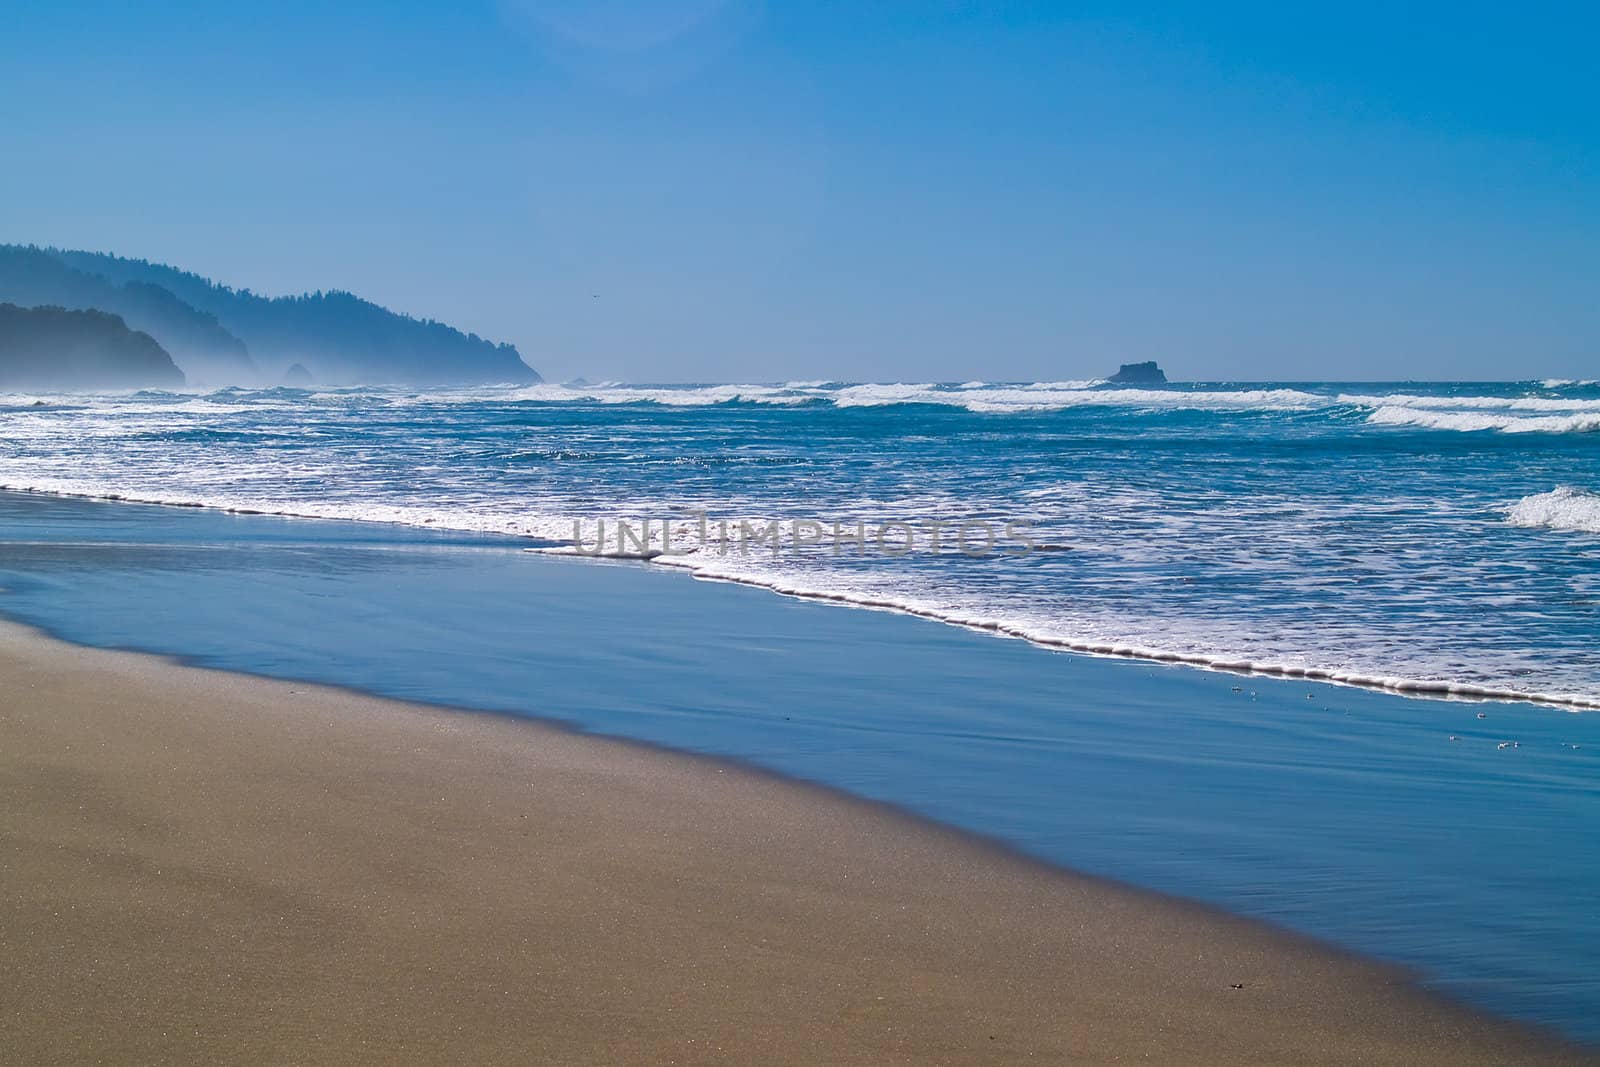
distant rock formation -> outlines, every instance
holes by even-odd
[[[26,308],[0,302],[0,390],[86,390],[183,386],[185,378],[168,353],[148,334],[130,329],[121,317],[97,310],[75,310],[54,306]]]
[[[298,387],[312,384],[315,379],[309,370],[302,363],[295,363],[284,372],[284,384]]]
[[[1139,363],[1121,365],[1120,371],[1106,380],[1115,384],[1135,384],[1139,385],[1166,384],[1168,379],[1155,361],[1148,361]]]

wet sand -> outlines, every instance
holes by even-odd
[[[181,667],[157,658],[76,648],[0,623],[0,1061],[20,1063],[990,1063],[1580,1063],[1594,1058],[1531,1031],[1485,1018],[1418,990],[1401,973],[1226,915],[1056,870],[878,806],[734,766],[511,719],[407,705],[335,690]]]

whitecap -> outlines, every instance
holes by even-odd
[[[1600,534],[1600,494],[1569,486],[1562,486],[1550,492],[1527,496],[1508,509],[1507,520],[1510,524],[1521,527],[1583,532]]]
[[[1553,413],[1559,412],[1578,413],[1600,413],[1600,400],[1586,399],[1537,397],[1454,396],[1435,396],[1404,394],[1375,395],[1341,394],[1336,398],[1339,404],[1378,408],[1395,407],[1442,411],[1499,411]]]
[[[1525,416],[1481,411],[1443,411],[1400,405],[1385,405],[1370,414],[1367,420],[1372,425],[1403,426],[1469,432],[1497,431],[1509,433],[1576,433],[1600,431],[1600,412],[1568,415]]]

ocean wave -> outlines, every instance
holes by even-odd
[[[58,407],[63,403],[71,402],[70,398],[53,394],[0,393],[0,411],[25,411],[36,409]]]
[[[743,404],[790,406],[821,403],[843,408],[930,405],[957,407],[981,413],[1038,412],[1081,407],[1128,408],[1142,410],[1286,411],[1367,408],[1375,412],[1391,409],[1475,414],[1600,415],[1600,399],[1592,396],[1466,395],[1409,392],[1371,393],[1300,387],[1291,384],[1147,388],[1118,388],[1098,379],[1006,383],[975,380],[958,383],[916,382],[844,383],[824,380],[690,385],[603,384],[458,387],[419,390],[396,387],[365,387],[308,391],[285,388],[190,391],[146,391],[94,394],[0,394],[0,408],[23,407],[38,401],[100,407],[125,414],[188,411],[199,413],[240,413],[258,408],[363,404],[375,406],[460,405],[499,403],[642,405],[685,407]],[[1583,383],[1551,381],[1550,391]]]
[[[1133,412],[1192,411],[1237,412],[1323,412],[1342,418],[1353,408],[1368,409],[1370,422],[1379,425],[1410,425],[1439,429],[1567,432],[1592,428],[1600,413],[1600,397],[1445,395],[1410,392],[1378,393],[1315,391],[1290,385],[1122,388],[1098,379],[1005,383],[976,380],[959,383],[913,382],[850,383],[816,380],[771,384],[641,385],[636,384],[493,386],[421,390],[381,387],[305,391],[286,389],[104,394],[71,397],[70,402],[122,415],[169,413],[230,414],[277,407],[456,407],[480,404],[641,405],[686,408],[741,404],[784,407],[821,405],[839,408],[949,407],[981,414],[1035,414],[1077,409],[1121,409]],[[1568,416],[1571,422],[1514,421],[1512,416]],[[0,407],[25,406],[39,397],[0,397]]]
[[[698,574],[983,628],[1073,651],[1251,670],[1428,692],[1600,700],[1591,634],[1600,574],[1569,537],[1518,532],[1513,524],[1596,533],[1594,494],[1571,489],[1511,503],[1535,489],[1594,481],[1568,469],[1528,486],[1517,445],[1545,452],[1556,440],[1479,441],[1491,454],[1458,469],[1383,443],[1387,424],[1509,432],[1600,428],[1600,402],[1516,386],[1316,387],[1215,384],[1139,390],[1089,382],[1003,383],[549,386],[453,390],[381,389],[90,396],[42,409],[0,406],[0,484],[73,495],[477,534],[528,547],[572,545],[577,515],[592,546],[597,517],[678,521],[698,509],[733,519],[804,515],[866,523],[1027,518],[1054,553],[1021,560],[764,558],[733,575],[726,560],[689,557]],[[1115,428],[1110,448],[1071,432],[1074,416],[1039,416],[1037,426],[958,411],[1026,412],[1068,407]],[[1260,462],[1283,441],[1316,464]],[[1506,581],[1427,585],[1483,573]],[[674,413],[691,404],[711,405],[689,421]],[[868,414],[829,415],[839,400]],[[529,397],[557,400],[553,405],[518,406]],[[1565,454],[1590,443],[1566,437]],[[1485,532],[1484,515],[1507,522]]]
[[[1508,433],[1583,433],[1600,431],[1600,412],[1566,415],[1527,416],[1474,410],[1441,410],[1400,405],[1382,405],[1369,415],[1367,421],[1372,425],[1413,427],[1468,432],[1498,431]]]
[[[1574,487],[1562,486],[1550,492],[1527,496],[1508,509],[1507,521],[1514,526],[1600,534],[1600,494]]]
[[[980,414],[1039,413],[1086,407],[1128,408],[1141,410],[1290,411],[1360,407],[1378,410],[1402,408],[1441,412],[1600,415],[1600,399],[1525,396],[1322,393],[1286,386],[1247,388],[1114,388],[1100,378],[1044,382],[998,383],[975,380],[954,384],[926,382],[873,383],[791,382],[780,385],[635,386],[613,385],[581,388],[546,385],[519,388],[504,398],[522,401],[621,404],[654,404],[685,407],[732,403],[788,405],[819,403],[845,408],[927,405],[962,408]],[[491,399],[477,394],[444,394],[419,399]],[[1438,428],[1460,428],[1471,420],[1439,419]],[[1523,429],[1508,423],[1501,425],[1480,424],[1477,428]],[[1554,425],[1527,429],[1555,429]],[[1376,422],[1395,417],[1392,412]],[[1414,424],[1431,425],[1419,418]]]
[[[1326,404],[1328,399],[1294,389],[1219,391],[1200,391],[1096,388],[1093,382],[1041,383],[1008,387],[964,388],[957,390],[926,384],[868,385],[846,387],[827,397],[838,407],[882,406],[916,404],[959,407],[976,413],[991,414],[1045,412],[1084,407],[1118,407],[1145,410],[1157,409],[1242,410],[1301,410]]]
[[[1600,696],[1515,687],[1493,680],[1473,681],[1415,677],[1276,660],[1269,653],[1252,655],[1245,647],[1235,650],[1160,645],[1095,633],[1099,626],[1034,611],[1000,612],[929,597],[946,595],[888,584],[854,584],[841,575],[735,561],[710,550],[681,549],[695,538],[696,520],[672,519],[672,554],[663,536],[668,524],[653,516],[636,551],[580,551],[578,539],[593,538],[593,520],[555,513],[531,514],[519,508],[513,513],[401,503],[279,500],[211,491],[147,493],[110,491],[88,480],[47,478],[0,485],[0,489],[141,504],[210,509],[228,513],[397,525],[425,530],[501,536],[521,542],[530,551],[603,560],[633,560],[686,570],[696,578],[759,587],[782,595],[913,616],[994,635],[1022,639],[1044,648],[1089,655],[1137,659],[1233,673],[1311,680],[1437,699],[1517,700],[1576,709],[1600,709]],[[1600,532],[1600,495],[1565,487],[1520,501],[1507,515],[1512,524]],[[757,525],[767,520],[748,516]]]
[[[558,544],[571,543],[574,519],[567,516],[482,513],[457,508],[364,501],[353,503],[277,500],[214,492],[165,492],[118,491],[90,481],[58,478],[39,478],[13,484],[0,484],[0,491],[34,493],[88,500],[182,508],[201,508],[232,514],[364,523],[471,534],[486,534]]]
[[[812,402],[819,387],[763,385],[720,385],[689,387],[650,387],[615,385],[581,387],[541,384],[488,395],[430,394],[428,400],[499,399],[517,402],[567,403],[580,402],[623,405],[632,404],[653,404],[665,406],[706,406],[736,402],[787,405]]]
[[[1025,383],[1022,388],[1033,390],[1079,390],[1088,389],[1107,384],[1105,379],[1092,379]]]
[[[1548,413],[1600,413],[1600,399],[1533,397],[1502,397],[1482,395],[1462,396],[1435,396],[1408,394],[1367,395],[1357,394],[1340,394],[1336,399],[1339,404],[1378,408],[1395,407],[1445,411],[1502,411]]]
[[[833,382],[791,382],[780,385],[746,384],[683,386],[604,385],[589,387],[543,384],[507,390],[453,390],[415,394],[400,401],[412,403],[471,403],[484,401],[692,407],[740,403],[785,406],[826,403],[839,408],[868,408],[925,405],[960,408],[979,414],[1038,413],[1081,407],[1129,408],[1143,410],[1186,409],[1223,411],[1264,410],[1306,410],[1335,403],[1330,397],[1290,388],[1190,390],[1180,389],[1106,389],[1101,379],[1005,384],[971,381],[954,385],[934,382],[844,384]]]
[[[1024,640],[1039,647],[1078,654],[1179,665],[1232,674],[1313,681],[1359,688],[1376,689],[1414,697],[1448,700],[1530,702],[1577,711],[1600,709],[1600,699],[1576,693],[1551,693],[1491,685],[1380,674],[1254,659],[1247,656],[1207,654],[1113,641],[1063,637],[1046,627],[996,616],[945,609],[916,598],[845,589],[829,585],[724,568],[691,555],[671,556],[649,552],[625,557],[683,569],[697,578],[756,587],[790,597],[912,616],[993,635]]]

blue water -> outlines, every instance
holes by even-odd
[[[424,395],[367,391],[19,398],[0,403],[0,483],[63,491],[388,522],[319,522],[0,493],[0,609],[78,641],[178,653],[217,666],[358,686],[397,696],[558,718],[585,728],[734,757],[890,802],[1007,841],[1045,859],[1211,902],[1418,968],[1432,984],[1487,1007],[1599,1041],[1600,717],[1571,708],[1599,699],[1600,439],[1600,389],[1540,383],[1514,386],[1200,388],[1134,392],[1072,387],[775,387],[486,391]],[[550,559],[538,554],[607,518],[677,515],[674,538],[696,541],[697,509],[717,518],[1029,523],[1039,551],[969,556],[949,545],[897,554],[815,546],[723,554],[714,544],[649,565]],[[927,620],[779,598],[764,589],[694,584],[662,564],[1095,647],[1337,674],[1354,681],[1527,693],[1568,704],[1420,700],[1357,688],[1062,654]]]
[[[534,543],[658,549],[668,519],[675,564],[718,575],[992,627],[1063,646],[1276,669],[1404,687],[1536,696],[1594,706],[1600,691],[1600,386],[1591,384],[1187,386],[1143,391],[1059,383],[967,386],[819,385],[568,389],[556,386],[439,392],[278,390],[106,397],[0,397],[0,486],[521,535]],[[779,549],[737,538],[741,522],[761,533],[776,519],[786,539]],[[638,546],[618,535],[617,520],[654,524]],[[971,523],[971,550],[997,535],[993,553],[965,555],[954,538]],[[1019,553],[1004,531],[1014,523],[1028,530],[1036,550]],[[944,523],[942,540],[895,525]],[[825,543],[793,548],[796,523],[805,538]],[[701,543],[700,514],[713,536]]]

